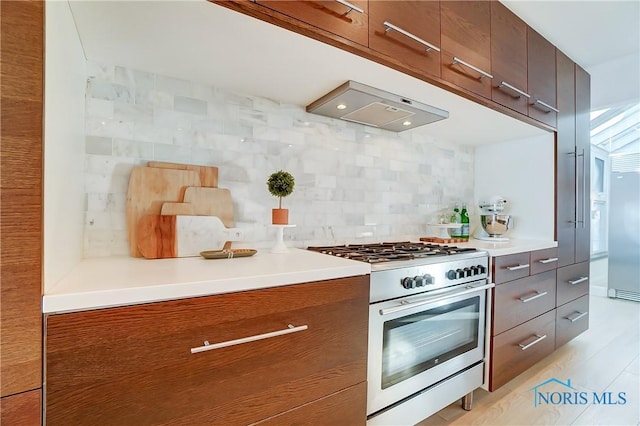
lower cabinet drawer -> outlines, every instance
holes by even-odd
[[[287,412],[256,423],[256,425],[265,426],[274,426],[291,425],[302,426],[335,425],[355,426],[360,425],[364,426],[366,423],[366,396],[367,388],[366,381],[344,390],[337,392],[326,397]]]
[[[494,337],[492,341],[490,365],[489,390],[494,391],[554,351],[555,347],[555,310],[553,310]]]
[[[589,293],[589,261],[580,263],[560,268],[557,271],[557,305],[559,306]]]
[[[493,335],[497,335],[505,331],[555,308],[556,302],[556,270],[550,271],[516,280],[494,287],[493,307],[494,311],[493,320]]]
[[[217,425],[250,424],[307,404],[366,381],[369,275],[228,294],[65,314],[46,316],[46,425],[129,425],[198,424]],[[366,404],[366,392],[362,392],[360,404]]]
[[[556,309],[556,348],[561,346],[588,329],[589,323],[589,296],[585,295],[573,301],[561,306]]]
[[[521,278],[530,275],[530,253],[527,252],[508,255],[493,257],[491,270],[492,280],[495,284],[499,284]]]

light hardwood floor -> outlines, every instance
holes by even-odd
[[[534,366],[493,393],[479,389],[475,391],[473,409],[469,412],[462,410],[459,403],[452,404],[422,422],[417,426],[455,425],[640,425],[640,303],[595,296],[590,296],[590,321],[589,330],[574,339]],[[589,404],[543,405],[534,406],[534,387],[551,378],[555,378],[565,383],[570,378],[572,387],[589,395]],[[615,398],[619,392],[625,392],[627,403],[623,405],[592,404],[592,393],[612,392]]]

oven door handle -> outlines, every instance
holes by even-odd
[[[474,287],[468,287],[463,291],[458,290],[448,293],[436,296],[428,297],[412,301],[406,301],[400,302],[400,305],[379,310],[379,314],[382,316],[410,309],[416,307],[449,299],[453,297],[469,294],[496,287],[494,283],[490,283],[485,285]]]

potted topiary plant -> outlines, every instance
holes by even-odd
[[[288,209],[282,209],[282,198],[290,195],[293,191],[295,184],[295,178],[289,173],[281,170],[271,174],[267,181],[268,191],[274,196],[279,197],[279,207],[276,209],[272,209],[272,224],[287,225],[288,223]]]

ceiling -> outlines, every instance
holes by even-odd
[[[640,55],[640,2],[636,0],[576,1],[546,0],[501,0],[501,2],[572,59],[586,69],[608,62],[627,55]]]
[[[353,80],[450,111],[450,118],[411,131],[424,133],[437,138],[463,144],[476,145],[537,136],[549,133],[368,60],[202,0],[170,1],[70,1],[71,10],[87,59],[107,64],[120,65],[198,82],[295,105],[305,106],[347,80]],[[587,64],[608,60],[611,56],[639,49],[631,43],[613,42],[609,36],[622,30],[619,25],[601,25],[603,21],[583,18],[577,20],[585,25],[569,30],[566,24],[543,19],[551,9],[566,14],[570,8],[576,13],[600,13],[599,18],[611,15],[580,2],[564,2],[510,1],[504,3],[577,62]],[[638,5],[628,6],[620,1],[620,17],[626,26]],[[626,29],[620,37],[625,41],[639,29],[635,27]],[[577,35],[582,31],[591,44],[579,43]],[[617,11],[618,2],[614,2],[604,2]],[[561,3],[564,9],[558,11],[556,3]]]

